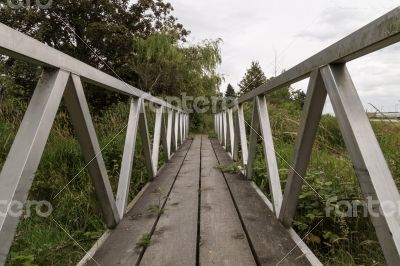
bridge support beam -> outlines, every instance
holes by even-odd
[[[275,214],[279,215],[282,202],[282,193],[278,168],[276,159],[272,133],[269,118],[265,96],[256,96],[254,99],[253,113],[250,138],[250,145],[247,169],[246,175],[248,179],[251,179],[253,174],[252,168],[256,157],[257,139],[261,136],[263,145],[265,163],[267,168],[268,173],[270,190],[271,190]]]
[[[158,170],[158,163],[160,146],[162,131],[163,121],[162,123],[164,109],[161,105],[160,107],[156,107],[155,111],[156,113],[154,132],[152,147],[152,160],[151,158],[153,169],[153,173],[157,174]]]
[[[327,93],[321,76],[318,69],[312,72],[309,82],[306,97],[302,113],[294,150],[294,156],[292,165],[290,168],[288,177],[284,193],[281,211],[279,215],[279,218],[286,227],[290,227],[292,223],[297,207],[298,201],[301,191],[312,151],[312,149],[320,120],[327,95]]]
[[[113,228],[118,224],[120,219],[107,173],[104,161],[102,157],[100,148],[84,92],[80,77],[73,74],[71,74],[72,78],[68,84],[67,88],[64,94],[65,102],[71,118],[72,122],[74,128],[83,153],[87,168],[90,174],[103,215],[107,227]]]
[[[154,178],[156,175],[152,162],[152,156],[151,143],[149,135],[148,127],[148,123],[146,109],[144,101],[141,106],[141,111],[139,117],[139,132],[141,137],[145,163],[147,171],[150,176],[150,180]]]
[[[176,151],[180,145],[180,114],[177,110],[175,113],[174,120],[174,132],[175,138],[174,136],[175,144],[174,142],[175,148],[174,146],[175,150]]]
[[[234,132],[234,127],[233,112],[232,108],[227,110],[227,120],[228,128],[227,133],[228,137],[227,150],[233,158],[234,142],[235,135]]]
[[[242,160],[243,165],[247,165],[248,153],[248,146],[246,132],[244,116],[243,108],[243,104],[238,104],[237,107],[237,113],[236,130],[235,137],[236,141],[241,141],[240,142],[241,146]],[[234,151],[234,154],[238,153],[237,152],[238,147],[238,143],[236,142],[235,147],[236,151]]]
[[[4,265],[7,259],[8,252],[13,240],[17,225],[19,220],[36,172],[56,115],[60,102],[68,81],[70,74],[62,70],[44,70],[35,90],[11,148],[0,174],[0,261],[0,265]]]
[[[162,118],[161,131],[161,140],[162,142],[164,155],[166,160],[168,161],[171,157],[170,145],[171,141],[171,137],[170,133],[168,136],[168,125],[169,113],[167,108],[164,108],[163,114],[161,120]]]
[[[121,220],[125,213],[128,200],[130,184],[132,173],[132,169],[135,151],[139,120],[140,112],[141,111],[142,99],[131,99],[130,110],[126,135],[124,148],[119,179],[118,189],[117,192],[116,203],[119,213]]]
[[[321,73],[341,130],[345,143],[353,164],[356,174],[358,177],[361,189],[367,202],[378,202],[369,209],[371,220],[374,226],[386,260],[388,265],[400,265],[400,215],[399,211],[400,195],[388,166],[363,107],[350,75],[344,63],[326,66],[321,69]]]

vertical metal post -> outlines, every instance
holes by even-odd
[[[219,113],[221,112],[217,113],[218,125],[218,140],[221,145],[222,141],[222,128],[221,113]]]
[[[153,168],[152,159],[151,142],[149,136],[147,117],[145,104],[143,101],[141,105],[141,110],[139,118],[139,132],[141,137],[144,156],[146,168],[148,172],[150,180],[151,179],[153,179],[156,175],[156,173]]]
[[[228,125],[229,126],[228,129],[229,139],[230,153],[233,159],[234,141],[235,136],[234,131],[233,115],[233,111],[232,109],[228,109],[227,111]]]
[[[121,220],[125,214],[126,208],[128,201],[129,192],[132,173],[132,169],[135,151],[135,148],[137,136],[139,119],[142,101],[141,99],[131,99],[129,116],[124,148],[119,179],[116,201],[117,207]]]
[[[187,140],[189,138],[190,124],[190,116],[188,112],[186,122],[187,125],[186,136]]]
[[[272,131],[270,124],[269,117],[266,100],[264,96],[256,96],[256,104],[258,111],[258,117],[260,122],[260,126],[262,139],[264,150],[264,157],[266,165],[268,169],[270,190],[271,190],[273,201],[274,206],[274,210],[277,216],[279,216],[279,214],[282,202],[282,191],[280,182],[279,171],[275,154]]]
[[[168,109],[167,114],[167,118],[166,133],[167,145],[168,155],[168,159],[170,159],[171,158],[173,142],[173,111],[172,109]]]
[[[168,115],[171,115],[171,153],[175,152],[177,149],[177,139],[176,122],[176,115],[174,110],[170,110],[171,113]]]
[[[224,111],[222,112],[223,124],[223,135],[222,139],[223,141],[222,145],[226,151],[227,147],[227,131],[228,133],[227,126],[227,118],[226,111]]]
[[[161,132],[163,111],[163,106],[158,106],[160,107],[156,107],[156,114],[154,132],[152,150],[152,160],[153,172],[156,174],[158,170],[158,165],[159,153],[161,136]]]
[[[218,131],[218,125],[217,114],[215,114],[214,117],[214,131],[217,135]]]
[[[239,137],[241,145],[242,160],[244,165],[247,165],[248,151],[248,146],[246,132],[244,116],[243,108],[243,104],[239,104],[238,106],[237,115],[238,122],[239,136],[241,137]]]
[[[311,74],[308,86],[306,98],[301,117],[300,125],[298,131],[294,151],[294,156],[292,166],[290,169],[286,185],[280,214],[279,218],[285,226],[290,227],[292,223],[296,210],[299,197],[310,158],[315,138],[325,102],[327,94],[323,81],[318,70],[314,70]]]
[[[239,144],[240,140],[240,135],[238,121],[238,117],[237,113],[233,113],[234,134],[233,147],[233,152],[232,157],[234,161],[238,161]],[[235,108],[237,112],[237,104],[235,107]]]
[[[162,118],[161,131],[161,136],[163,148],[164,155],[167,161],[171,158],[170,145],[170,143],[171,135],[168,135],[168,126],[169,112],[167,108],[163,108],[165,109],[163,110],[167,112],[163,112]]]
[[[253,176],[253,166],[257,151],[257,145],[259,134],[258,132],[260,127],[259,123],[258,112],[256,102],[254,98],[253,103],[252,117],[250,129],[249,146],[247,161],[246,174],[247,180],[251,180]]]
[[[223,134],[224,130],[223,124],[224,126],[223,117],[223,112],[221,112],[219,113],[220,119],[220,143],[223,147],[224,138]]]
[[[183,118],[184,114],[181,112],[180,111],[179,122],[179,128],[180,136],[179,134],[180,138],[179,139],[180,145],[182,145],[184,137],[183,134],[183,129],[184,131],[183,124]]]
[[[116,206],[114,197],[108,177],[106,168],[102,157],[101,150],[97,137],[81,82],[80,77],[72,74],[72,82],[69,82],[66,90],[64,94],[64,99],[72,121],[72,123],[82,150],[89,173],[95,188],[97,198],[100,204],[106,224],[110,228],[115,227],[119,222],[119,214]]]
[[[176,147],[176,151],[180,145],[180,112],[178,111],[176,111],[175,116],[175,133]]]
[[[259,135],[258,131],[260,130],[260,135],[262,139],[264,153],[264,157],[268,172],[269,179],[268,179],[270,188],[272,195],[274,211],[278,217],[280,210],[282,202],[282,193],[279,175],[279,171],[276,159],[272,133],[269,120],[269,116],[267,108],[266,100],[264,96],[256,96],[254,100],[253,115],[253,120],[252,127],[251,131],[255,131],[251,135],[250,147],[251,149],[247,167],[249,173],[248,178],[252,178],[252,169],[254,161],[256,154],[257,136]]]
[[[183,113],[182,118],[182,124],[183,128],[182,133],[182,144],[183,142],[186,138],[186,115],[187,114]]]

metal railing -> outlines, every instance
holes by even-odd
[[[167,161],[188,136],[189,128],[189,114],[183,110],[175,107],[164,101],[127,84],[122,81],[96,69],[11,28],[0,23],[0,54],[38,65],[43,66],[43,72],[37,85],[21,124],[0,174],[0,201],[7,204],[0,204],[0,265],[4,265],[15,234],[20,217],[12,211],[12,204],[16,202],[20,205],[25,203],[41,158],[62,98],[64,98],[66,106],[68,110],[90,174],[106,225],[110,228],[115,227],[123,217],[126,211],[132,170],[136,139],[138,131],[142,140],[146,166],[150,178],[154,178],[158,171],[160,145],[161,141]],[[103,159],[101,150],[94,127],[83,88],[82,82],[90,83],[100,87],[130,96],[130,110],[117,194],[115,199],[112,191]],[[155,107],[155,123],[153,141],[150,140],[145,103],[152,103]]]
[[[398,209],[389,215],[381,205],[388,202],[400,205],[400,195],[363,107],[346,65],[350,61],[400,41],[400,6],[318,53],[263,85],[244,95],[215,115],[215,128],[220,142],[226,149],[234,160],[238,160],[238,151],[240,146],[242,156],[241,160],[246,166],[245,175],[251,180],[253,173],[253,164],[256,154],[257,139],[259,133],[262,141],[272,197],[273,210],[278,218],[285,226],[290,228],[293,221],[307,168],[326,97],[329,96],[342,134],[364,196],[380,203],[373,207],[384,215],[377,217],[371,214],[371,219],[388,265],[400,265],[400,214]],[[308,89],[295,144],[293,160],[284,191],[282,192],[266,100],[264,95],[276,89],[282,88],[309,76]],[[247,141],[243,108],[243,103],[253,100],[253,110],[249,143]]]

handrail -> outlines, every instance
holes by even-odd
[[[130,85],[123,81],[101,71],[68,55],[57,50],[1,23],[0,24],[0,54],[1,54],[33,64],[41,66],[64,70],[79,76],[82,78],[82,81],[113,91],[130,96],[135,96],[168,108],[176,110],[180,110],[180,109],[160,99],[138,89]]]
[[[173,154],[188,137],[189,131],[189,113],[120,80],[38,41],[3,24],[0,24],[0,54],[25,61],[36,65],[43,66],[43,70],[11,148],[0,174],[0,265],[4,265],[22,212],[13,210],[14,205],[21,207],[25,204],[46,143],[62,98],[64,99],[86,163],[106,225],[110,228],[115,227],[125,215],[126,211],[137,135],[141,136],[146,167],[151,179],[157,176],[158,170],[160,144],[164,147],[165,158],[169,160]],[[113,194],[100,147],[84,92],[82,82],[86,82],[130,96],[130,109],[117,193],[116,198]],[[154,103],[156,111],[153,141],[150,140],[145,101]]]
[[[313,70],[325,65],[336,63],[345,63],[386,47],[400,41],[400,6],[391,11],[335,43],[281,74],[255,89],[239,97],[236,103],[242,103],[253,99],[255,96],[262,95],[268,92],[291,84],[307,78]]]
[[[215,114],[214,124],[216,133],[220,142],[234,160],[238,160],[239,144],[242,151],[242,161],[245,165],[245,173],[248,179],[252,178],[252,169],[256,153],[258,137],[261,137],[264,150],[265,163],[267,167],[272,198],[271,208],[275,213],[277,217],[286,227],[291,228],[305,176],[326,98],[329,96],[343,137],[363,193],[366,200],[378,200],[378,204],[373,206],[374,210],[379,210],[381,214],[371,213],[371,219],[388,265],[400,265],[400,215],[399,211],[400,195],[378,142],[370,124],[350,75],[346,66],[347,62],[400,41],[400,6],[304,61],[261,86],[245,94]],[[265,95],[276,89],[282,88],[310,76],[305,102],[295,143],[293,159],[283,194],[281,188]],[[248,144],[243,109],[243,104],[253,99],[253,109],[249,142]],[[396,204],[396,211],[389,213],[383,208],[386,203]]]

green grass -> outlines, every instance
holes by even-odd
[[[140,238],[136,244],[136,247],[139,248],[144,248],[148,247],[151,243],[151,235],[148,233],[144,233],[141,238]]]
[[[74,180],[73,178],[85,165],[79,145],[75,137],[66,113],[60,112],[57,117],[28,198],[36,200],[49,200],[55,209],[49,218],[31,217],[20,221],[7,265],[75,265],[86,253],[81,249],[88,250],[106,229],[88,172],[84,170]],[[362,195],[335,118],[330,116],[323,116],[307,173],[305,178],[322,197],[322,199],[307,185],[303,186],[293,228],[302,236],[320,222],[325,215],[326,198],[337,195],[339,199],[361,199]],[[335,216],[325,219],[305,240],[325,265],[384,265],[384,259],[372,225],[368,218],[346,218]],[[125,131],[113,138],[126,125],[129,106],[122,102],[93,117],[101,148],[113,140],[102,153],[114,193],[116,191],[125,136]],[[276,151],[282,186],[285,186],[293,151],[300,114],[299,110],[286,106],[281,107],[271,104],[269,107]],[[5,160],[27,105],[16,100],[0,98],[0,168]],[[400,187],[400,125],[375,121],[372,125],[396,182]],[[130,200],[136,195],[147,181],[147,174],[142,152],[140,138],[138,138],[134,163],[135,170],[131,179]],[[263,156],[263,150],[260,142],[254,167],[254,180],[270,198],[268,178]],[[201,131],[209,132],[214,122],[208,114],[203,118],[196,118],[207,122]],[[237,172],[241,164],[219,166],[224,172]],[[159,215],[162,211],[160,204],[149,207],[149,212]],[[149,244],[148,238],[144,235],[137,245],[144,247]],[[251,110],[247,107],[245,114],[246,120],[250,121]],[[56,197],[62,188],[70,182],[70,184]],[[162,151],[160,153],[161,165],[164,159]],[[163,196],[160,191],[160,203]],[[149,121],[153,119],[150,114]]]
[[[80,147],[73,133],[68,115],[61,110],[58,114],[43,155],[29,194],[29,200],[46,200],[50,202],[54,209],[50,217],[44,218],[34,216],[21,220],[17,229],[17,233],[10,252],[7,265],[75,265],[102,234],[106,230],[90,177],[86,169],[80,172],[85,166]],[[115,138],[117,134],[126,124],[129,107],[125,102],[112,107],[98,115],[93,116],[94,123],[101,147],[113,140],[102,153],[112,188],[116,192],[126,131],[124,130]],[[23,116],[26,105],[22,105],[15,108],[16,102],[0,98],[0,167],[3,165]],[[130,201],[137,194],[147,181],[148,177],[144,162],[141,145],[141,141],[139,136],[136,146],[133,174],[130,189]],[[163,156],[161,151],[160,155],[162,164]]]
[[[235,163],[227,165],[220,165],[220,164],[215,167],[225,173],[238,174],[242,172],[240,171],[244,169],[242,162],[235,162]]]
[[[302,236],[317,225],[320,221],[324,219],[305,240],[312,249],[325,265],[384,265],[385,263],[381,249],[376,237],[374,228],[369,219],[364,217],[346,218],[336,215],[325,217],[325,210],[326,200],[333,196],[337,196],[339,200],[343,199],[352,200],[362,200],[362,194],[353,168],[344,144],[336,118],[329,115],[324,115],[321,120],[320,126],[314,146],[310,163],[305,179],[313,188],[304,183],[302,190],[294,223],[295,230]],[[289,165],[292,161],[294,145],[300,118],[300,111],[283,106],[271,104],[269,110],[282,187],[284,188],[289,170]],[[372,126],[398,187],[400,183],[400,165],[399,161],[400,155],[400,123],[394,124],[383,122],[373,122]],[[268,182],[268,177],[263,156],[263,149],[260,142],[257,148],[257,156],[254,167],[254,180],[269,198],[271,198]],[[313,191],[315,190],[321,195],[322,199]],[[246,115],[250,118],[249,107]]]

